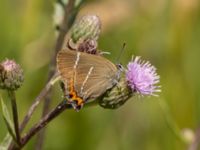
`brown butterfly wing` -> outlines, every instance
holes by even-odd
[[[57,67],[59,72],[61,76],[65,83],[66,81],[68,84],[71,77],[72,79],[74,70],[74,66],[77,60],[78,54],[79,56],[79,60],[76,69],[75,68],[76,74],[75,81],[74,85],[77,93],[86,100],[96,98],[101,95],[108,89],[109,89],[116,83],[113,81],[117,79],[117,67],[111,62],[105,58],[101,56],[93,55],[85,53],[68,50],[63,50],[58,53],[57,58]],[[83,83],[88,75],[88,79],[83,86]],[[89,76],[88,73],[91,68],[93,68],[90,74]]]

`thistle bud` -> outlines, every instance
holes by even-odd
[[[14,61],[12,60],[8,60],[8,59],[6,60],[1,63],[0,64],[0,88],[2,89],[15,90],[21,86],[23,82],[24,79],[23,72],[22,68]]]
[[[110,109],[114,109],[118,108],[124,104],[127,100],[133,96],[133,92],[132,91],[129,87],[127,83],[126,79],[123,75],[120,79],[120,80],[116,86],[114,86],[111,90],[107,91],[105,95],[103,97],[99,102],[99,105],[104,108]]]
[[[95,15],[86,15],[84,16],[73,25],[71,32],[71,38],[74,43],[76,43],[80,40],[85,41],[89,39],[91,39],[97,41],[98,37],[99,37],[101,25],[99,17]]]

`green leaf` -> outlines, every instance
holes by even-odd
[[[0,98],[2,110],[3,118],[6,124],[8,131],[12,137],[15,142],[16,142],[16,138],[14,130],[14,126],[9,113],[8,109],[3,100],[1,96]]]
[[[8,134],[7,132],[7,134],[3,140],[0,144],[0,150],[7,150],[9,146],[12,141],[12,137],[9,132]]]

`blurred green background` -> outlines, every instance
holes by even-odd
[[[108,58],[114,61],[118,55],[123,43],[126,42],[126,49],[120,60],[125,66],[130,59],[132,55],[140,55],[144,59],[149,61],[156,66],[161,77],[162,92],[159,97],[145,97],[139,98],[135,97],[131,99],[123,106],[116,110],[107,110],[97,106],[83,109],[78,113],[73,110],[67,110],[54,120],[47,127],[44,149],[49,150],[61,149],[66,150],[171,150],[182,150],[187,149],[189,145],[180,140],[174,133],[173,125],[177,126],[181,132],[190,129],[195,132],[200,124],[200,81],[199,77],[200,71],[200,0],[95,0],[91,0],[86,2],[81,9],[79,15],[88,14],[95,14],[99,15],[102,21],[102,30],[99,42],[99,48],[112,53]],[[0,5],[0,60],[7,58],[16,60],[23,67],[25,75],[25,81],[23,85],[17,92],[17,101],[19,110],[20,122],[33,100],[44,86],[48,75],[48,67],[51,55],[53,51],[55,42],[55,34],[53,22],[54,0],[49,1],[43,0],[1,0]],[[53,92],[53,96],[52,109],[61,99],[61,93],[58,85],[56,85]],[[6,133],[6,127],[0,114],[0,140],[2,140]],[[39,119],[42,106],[37,111],[26,129],[26,131]],[[31,150],[35,148],[36,135],[28,144],[24,149]],[[168,109],[168,113],[161,108],[160,103],[165,104]],[[1,91],[4,97],[4,101],[9,104],[5,91]]]

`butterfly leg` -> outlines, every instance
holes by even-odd
[[[61,81],[60,84],[61,89],[64,95],[64,97],[68,95],[67,86],[64,82]]]

